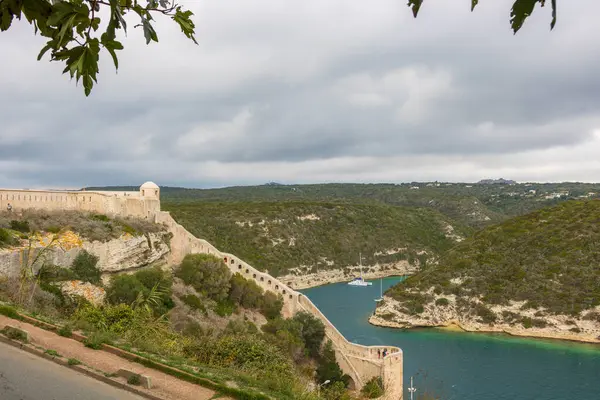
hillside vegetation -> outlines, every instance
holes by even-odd
[[[242,186],[213,189],[190,189],[174,187],[161,187],[161,200],[166,201],[239,202],[270,202],[283,201],[372,204],[383,204],[401,206],[433,208],[461,224],[479,228],[499,222],[511,217],[525,214],[566,200],[587,197],[597,197],[600,193],[600,185],[574,182],[559,183],[487,184],[464,183],[412,182],[401,184],[364,184],[342,183],[298,185],[287,185],[271,184],[256,186]],[[139,190],[133,187],[91,187],[86,190]]]
[[[57,233],[61,231],[71,230],[89,241],[106,241],[117,238],[124,234],[138,236],[147,233],[158,232],[165,229],[163,226],[140,219],[132,218],[110,218],[105,215],[76,211],[50,211],[29,209],[19,212],[0,212],[0,247],[18,244],[19,239],[23,239],[36,232]]]
[[[510,301],[523,303],[522,309],[545,309],[540,313],[577,315],[584,311],[600,305],[600,201],[567,201],[557,206],[540,210],[524,216],[517,217],[496,226],[486,228],[449,250],[441,259],[438,265],[423,272],[390,289],[387,294],[403,303],[405,313],[418,314],[423,311],[423,306],[437,299],[436,304],[444,307],[448,302],[438,298],[456,296],[458,306],[465,313],[473,310],[487,322],[493,322],[497,317],[489,309],[473,303],[473,299],[479,299],[483,305],[508,305]]]
[[[316,269],[327,268],[340,268],[358,264],[360,251],[363,256],[363,266],[378,263],[390,263],[401,260],[424,264],[428,258],[435,256],[454,245],[456,241],[446,233],[452,221],[434,210],[373,204],[280,202],[163,202],[162,207],[171,212],[174,218],[196,236],[206,239],[223,251],[231,252],[260,269],[268,269],[273,275],[280,275],[302,265]],[[452,225],[455,235],[464,235],[466,229]]]

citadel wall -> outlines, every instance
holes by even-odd
[[[168,212],[160,211],[159,187],[151,182],[146,182],[138,192],[65,191],[21,190],[10,190],[0,189],[0,210],[6,210],[10,203],[14,212],[26,209],[88,211],[113,216],[145,218],[165,225],[173,235],[170,242],[171,251],[169,257],[172,264],[179,264],[187,254],[200,253],[211,254],[223,259],[233,273],[239,273],[248,279],[254,280],[261,288],[281,295],[284,300],[283,315],[288,318],[300,311],[306,311],[318,318],[324,323],[327,337],[332,342],[336,355],[336,359],[343,371],[351,377],[353,386],[359,389],[374,376],[381,376],[385,386],[385,400],[398,400],[403,398],[403,354],[401,349],[393,346],[365,346],[349,342],[307,297],[295,291],[265,271],[260,271],[232,254],[222,252],[205,240],[197,238],[174,220]],[[387,356],[381,359],[377,351],[387,350]]]

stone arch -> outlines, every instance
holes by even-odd
[[[357,389],[356,384],[353,378],[353,377],[348,375],[348,389],[352,391],[356,390]]]

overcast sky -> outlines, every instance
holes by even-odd
[[[472,14],[469,0],[426,0],[418,19],[414,19],[404,0],[301,0],[188,0],[181,3],[194,12],[199,46],[186,39],[172,21],[157,16],[159,43],[146,46],[140,29],[131,29],[137,21],[132,18],[117,74],[107,53],[102,54],[99,82],[88,99],[62,71],[63,65],[35,59],[44,42],[25,21],[15,22],[9,32],[0,33],[0,187],[79,187],[89,185],[139,184],[148,179],[165,186],[212,187],[276,182],[289,183],[346,182],[468,181],[501,177],[523,181],[600,181],[600,25],[596,24],[600,8],[598,0],[559,1],[559,21],[554,31],[549,30],[551,7],[539,8],[515,37],[509,27],[510,0],[484,0]]]

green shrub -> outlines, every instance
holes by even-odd
[[[571,328],[568,330],[574,333],[580,333],[582,332],[580,328],[576,327],[572,327],[574,328]]]
[[[108,216],[101,214],[95,214],[90,217],[94,220],[105,222],[109,222],[110,220]]]
[[[351,378],[348,375],[344,374],[335,358],[335,353],[331,341],[328,340],[325,345],[322,354],[318,360],[318,366],[316,372],[317,380],[320,382],[324,382],[328,379],[332,384],[336,382],[343,382],[344,386],[347,387]]]
[[[0,331],[0,332],[4,334],[6,336],[11,339],[16,340],[27,343],[28,342],[27,337],[27,335],[21,330],[16,329],[6,326]]]
[[[106,300],[113,305],[122,303],[124,304],[131,305],[137,298],[139,293],[142,292],[145,296],[150,291],[137,279],[136,275],[122,274],[112,277],[110,284],[106,291]]]
[[[85,340],[84,338],[83,344],[87,347],[96,350],[102,349],[102,344],[112,344],[115,336],[109,332],[101,331],[91,333]]]
[[[44,353],[52,356],[55,357],[63,357],[56,351],[51,349],[47,349]]]
[[[83,249],[76,257],[72,264],[72,270],[81,281],[89,282],[93,284],[99,283],[101,278],[101,272],[96,266],[98,261],[98,257],[90,253]]]
[[[475,306],[475,311],[476,315],[480,317],[480,322],[488,324],[493,324],[497,319],[497,315],[490,309],[484,305],[482,304],[478,304],[476,305]]]
[[[57,226],[53,225],[52,225],[45,227],[46,232],[57,234],[61,231],[61,228]]]
[[[78,279],[77,274],[71,269],[66,268],[50,264],[44,264],[40,269],[38,275],[41,281],[50,282],[57,282],[69,280],[73,280]]]
[[[72,366],[76,365],[80,365],[81,363],[82,362],[77,359],[73,358],[69,358],[68,361],[68,365]]]
[[[101,307],[97,307],[87,304],[78,308],[73,316],[73,320],[79,324],[83,322],[86,325],[97,331],[102,331],[120,334],[128,330],[133,322],[135,317],[135,313],[130,306],[125,304],[109,305]]]
[[[261,313],[268,319],[272,319],[280,317],[283,306],[283,298],[280,294],[276,294],[267,290],[264,295],[262,299],[262,303],[260,307]]]
[[[435,304],[439,306],[447,306],[449,304],[449,300],[446,298],[442,298],[444,297],[436,299]]]
[[[236,306],[231,300],[227,299],[222,301],[218,302],[214,310],[216,314],[222,317],[231,316],[236,309]]]
[[[66,324],[59,328],[57,332],[60,336],[67,337],[72,337],[72,329],[70,325]]]
[[[206,308],[199,297],[194,295],[189,294],[181,297],[180,298],[185,304],[192,308],[192,309],[201,311],[202,313],[206,315],[207,313]]]
[[[161,268],[157,266],[152,268],[148,268],[137,271],[134,275],[143,286],[150,291],[156,286],[158,287],[161,293],[159,302],[152,304],[152,307],[157,315],[162,315],[175,306],[175,305],[172,299],[172,286],[173,282],[171,274],[161,269]]]
[[[0,248],[5,246],[9,246],[14,245],[18,243],[18,240],[8,231],[6,229],[0,228]]]
[[[362,388],[361,393],[366,397],[371,399],[380,397],[384,395],[383,383],[382,378],[378,376],[379,377],[374,377],[367,382]]]
[[[22,221],[16,220],[11,220],[10,223],[10,228],[13,230],[18,231],[24,233],[29,233],[31,229],[30,228],[29,222],[26,220],[20,220]]]
[[[301,335],[304,341],[306,347],[310,355],[316,358],[319,355],[322,343],[325,336],[325,328],[323,322],[309,313],[303,311],[296,314],[292,319],[301,325]]]
[[[140,385],[141,383],[141,376],[138,374],[134,374],[128,377],[130,378],[127,379],[127,383],[133,385]]]
[[[200,293],[204,296],[219,302],[225,300],[229,295],[231,273],[223,260],[214,256],[205,254],[187,254],[175,274],[187,284],[192,286]]]
[[[0,314],[10,318],[18,320],[22,320],[22,318],[16,310],[16,309],[10,306],[4,305],[0,305]]]

